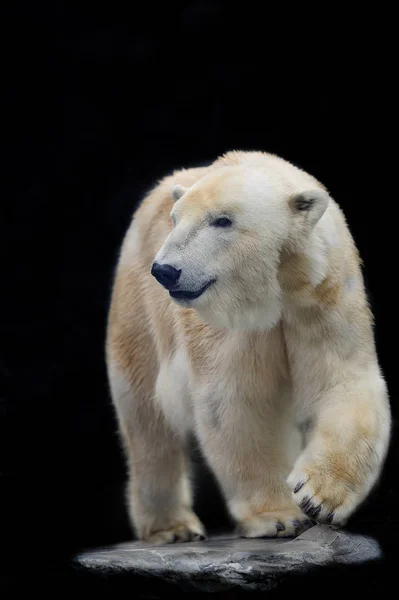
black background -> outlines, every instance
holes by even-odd
[[[12,566],[20,562],[12,548],[29,543],[33,560],[55,564],[85,547],[130,539],[123,501],[125,473],[105,376],[104,331],[113,271],[121,240],[135,206],[146,190],[171,169],[210,162],[229,149],[267,150],[280,155],[319,177],[342,206],[365,263],[364,272],[375,316],[378,351],[390,390],[394,417],[398,418],[394,310],[397,261],[394,216],[397,202],[396,167],[389,158],[395,150],[393,131],[393,71],[389,59],[389,35],[372,14],[366,24],[364,14],[354,31],[344,17],[329,36],[323,27],[285,29],[287,24],[258,9],[235,8],[222,2],[192,2],[115,8],[90,6],[66,9],[64,3],[15,3],[6,22],[5,88],[3,182],[7,183],[1,202],[2,287],[0,320],[1,464],[2,537]],[[377,536],[390,558],[395,554],[398,497],[396,434],[384,476],[375,494],[360,511],[351,527]],[[224,515],[215,497],[205,492],[198,509],[209,524],[217,526]]]

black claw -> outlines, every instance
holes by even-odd
[[[294,519],[293,522],[292,522],[296,530],[308,529],[309,528],[313,526],[313,522],[309,519],[306,519],[302,521],[298,519]]]
[[[301,501],[300,507],[307,516],[314,519],[320,514],[321,510],[321,505],[316,507],[314,505],[312,502],[312,499],[307,496]]]
[[[295,494],[301,490],[304,485],[305,482],[299,482],[295,487],[293,491],[294,495]]]
[[[179,540],[179,536],[175,533],[173,536],[172,542],[175,543]]]
[[[195,541],[201,541],[205,540],[205,536],[204,535],[199,533],[195,533],[194,535],[193,533],[192,540]]]
[[[302,501],[300,505],[300,507],[306,514],[313,506],[311,500],[311,498],[307,496],[305,496]]]
[[[294,519],[292,522],[293,526],[297,529],[301,528],[302,526],[302,522],[298,519]]]
[[[311,520],[310,519],[306,519],[303,524],[304,524],[304,526],[308,528],[313,527],[315,523]]]
[[[308,511],[307,512],[308,516],[312,517],[313,518],[317,518],[321,511],[321,504],[320,506],[312,508]]]
[[[326,518],[326,523],[331,523],[334,517],[334,511],[333,511],[329,513]]]
[[[277,522],[276,529],[277,527],[277,531],[284,531],[285,529],[285,527],[283,523],[279,522]]]

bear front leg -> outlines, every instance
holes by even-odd
[[[371,368],[369,374],[363,373],[363,377],[351,381],[347,380],[322,396],[317,403],[314,415],[315,425],[308,445],[298,459],[287,481],[292,491],[294,502],[312,519],[321,523],[329,523],[338,527],[344,526],[349,518],[366,498],[378,479],[382,469],[388,446],[390,434],[390,412],[385,383],[377,370]]]
[[[298,447],[293,449],[297,457],[299,453],[300,435],[289,423],[283,410],[274,412],[269,403],[265,402],[262,407],[268,407],[264,419],[259,414],[254,404],[240,397],[235,401],[228,401],[215,397],[203,401],[198,402],[196,418],[197,424],[197,433],[203,452],[221,487],[229,512],[236,524],[237,532],[240,536],[250,538],[275,537],[295,537],[312,525],[311,521],[293,501],[286,479],[293,462],[290,452],[293,445]],[[293,444],[294,437],[298,444]]]
[[[192,495],[188,472],[188,463],[183,440],[169,426],[157,401],[153,382],[149,381],[147,386],[144,379],[137,383],[128,380],[118,367],[111,365],[109,369],[112,397],[116,410],[121,438],[123,442],[128,468],[127,507],[132,527],[140,540],[156,544],[202,540],[206,537],[204,527],[192,509]]]

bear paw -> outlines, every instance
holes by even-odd
[[[354,511],[364,496],[359,491],[359,481],[352,479],[345,468],[337,469],[337,464],[328,460],[311,460],[301,459],[288,477],[287,482],[292,492],[294,501],[303,512],[311,519],[319,523],[332,525],[338,527],[346,525],[348,518]]]
[[[302,533],[313,525],[312,521],[307,517],[297,508],[294,506],[289,509],[282,509],[281,511],[265,512],[255,515],[241,522],[238,526],[238,534],[242,537],[250,538],[277,537],[295,537]]]
[[[143,540],[152,544],[157,545],[167,544],[181,542],[191,542],[205,540],[206,536],[204,528],[202,524],[193,512],[188,518],[180,522],[176,522],[172,525],[168,524],[164,529],[160,528],[154,531],[143,537]]]

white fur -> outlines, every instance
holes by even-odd
[[[118,267],[107,336],[107,357],[112,393],[129,462],[129,512],[138,537],[156,542],[194,539],[205,532],[194,513],[185,445],[189,433],[193,431],[220,485],[231,515],[245,537],[294,535],[307,526],[305,513],[322,522],[344,525],[379,479],[389,444],[391,419],[387,387],[377,359],[371,320],[356,248],[340,208],[314,178],[276,157],[257,153],[233,153],[208,169],[177,173],[154,190],[144,203],[126,237]],[[195,292],[211,281],[215,281],[198,299],[175,300],[149,275],[152,261],[182,270],[178,284],[181,290]],[[214,227],[214,221],[222,216],[231,219],[232,227]],[[165,224],[169,206],[174,227]]]
[[[193,429],[193,415],[191,403],[190,382],[193,376],[190,376],[191,366],[185,348],[177,349],[171,360],[166,360],[161,364],[158,375],[156,385],[156,398],[162,408],[163,413],[167,419],[171,427],[180,437],[185,438]]]

